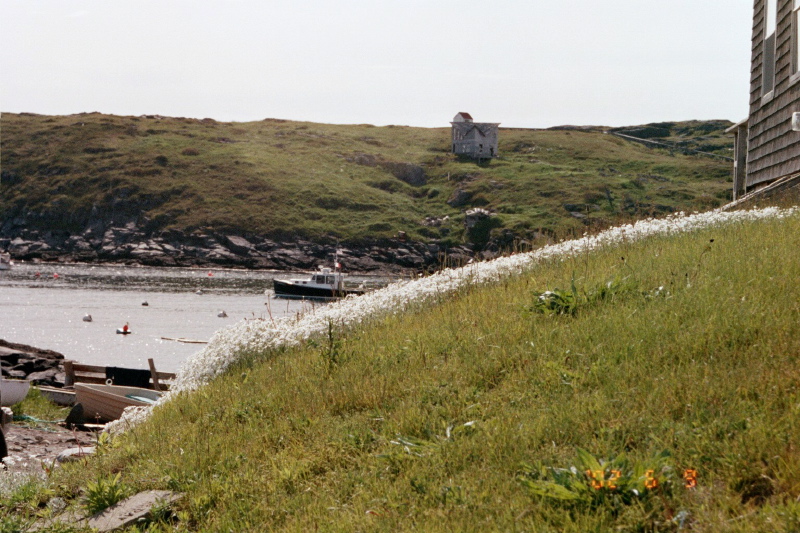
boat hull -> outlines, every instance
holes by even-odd
[[[75,388],[76,397],[75,401],[83,406],[84,419],[88,422],[108,422],[120,418],[125,408],[133,406],[150,406],[162,396],[160,392],[148,389],[110,385],[76,383]]]
[[[30,382],[21,380],[12,380],[0,379],[0,406],[10,407],[24,400],[30,387]]]
[[[50,401],[61,406],[74,406],[76,394],[74,390],[70,389],[59,388],[43,386],[39,386],[38,388],[41,394]]]
[[[348,289],[339,290],[314,286],[306,286],[275,279],[273,282],[273,289],[276,297],[300,299],[332,299],[341,298],[350,295],[361,295],[364,291]]]

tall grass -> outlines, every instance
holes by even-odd
[[[785,219],[746,222],[679,235],[657,237],[540,263],[522,275],[483,285],[466,285],[433,305],[379,318],[372,325],[342,332],[333,325],[325,337],[244,358],[204,388],[180,395],[156,410],[151,418],[109,446],[87,467],[64,467],[51,482],[71,494],[109,472],[121,472],[125,484],[139,488],[169,488],[188,492],[177,527],[195,531],[421,530],[426,531],[794,531],[800,523],[800,453],[800,363],[800,216]],[[581,467],[589,460],[601,465],[623,465],[639,475],[649,467],[664,483],[634,496],[634,479],[623,494],[603,486],[588,499],[571,501],[542,494],[540,482],[558,484],[574,465],[576,483],[592,483]],[[575,298],[574,313],[541,313],[536,305],[544,291],[565,291]],[[680,478],[685,469],[697,470],[697,487],[686,488]]]

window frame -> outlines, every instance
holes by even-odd
[[[792,30],[792,66],[791,70],[792,76],[791,81],[793,82],[800,78],[800,0],[793,0],[792,7]]]
[[[761,67],[762,73],[761,89],[762,103],[766,103],[773,98],[776,84],[777,57],[777,32],[779,7],[779,0],[763,0],[763,14],[762,57],[762,63]]]

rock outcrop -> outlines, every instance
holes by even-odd
[[[42,385],[62,387],[64,383],[63,354],[50,350],[44,350],[25,345],[12,343],[0,339],[0,369],[4,378],[25,379],[36,385]]]
[[[440,267],[446,257],[471,257],[474,252],[468,245],[444,249],[438,245],[391,239],[342,246],[321,244],[301,239],[290,242],[278,242],[259,235],[240,235],[197,230],[188,232],[173,229],[156,232],[148,231],[146,222],[129,221],[106,224],[96,221],[88,225],[83,232],[76,234],[59,230],[38,231],[8,220],[0,229],[0,250],[8,250],[14,259],[23,261],[138,264],[152,266],[210,267],[217,266],[280,270],[315,269],[322,264],[330,264],[338,247],[340,262],[346,270],[353,272],[390,273],[430,270]]]

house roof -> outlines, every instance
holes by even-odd
[[[465,121],[472,121],[473,119],[471,115],[469,113],[465,112],[460,112],[454,117],[454,121],[458,119],[460,117]]]

